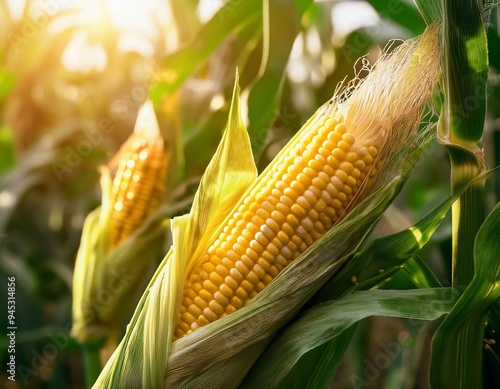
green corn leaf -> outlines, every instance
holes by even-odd
[[[414,35],[420,35],[425,29],[425,24],[416,8],[405,1],[399,0],[395,0],[388,2],[384,0],[370,0],[368,1],[381,17],[387,20],[395,22],[405,29],[409,30]]]
[[[214,129],[223,128],[227,120],[229,110],[231,102],[229,98],[227,102],[223,108],[214,112],[208,117],[206,121],[200,124],[198,115],[187,116],[183,115],[183,125],[184,151],[185,155],[192,155],[196,154],[197,158],[186,158],[185,163],[185,177],[193,177],[201,175],[210,161],[221,139],[222,135],[222,131],[214,131]],[[235,58],[233,67],[230,63],[224,64],[228,68],[233,68],[237,64],[241,74],[253,74],[252,63],[249,58],[254,52],[261,39],[262,34],[261,19],[252,22],[242,29],[233,39],[237,41],[232,46],[236,46],[234,54]]]
[[[434,274],[420,257],[415,255],[408,259],[403,266],[403,270],[405,274],[410,280],[417,288],[432,288],[441,287],[442,285]]]
[[[433,388],[463,388],[482,387],[483,357],[483,342],[486,314],[490,308],[500,296],[500,238],[500,202],[484,222],[478,232],[474,246],[475,273],[473,279],[449,314],[439,328],[433,341],[430,380]],[[453,371],[454,375],[444,374],[445,371]]]
[[[240,30],[250,23],[262,17],[262,2],[257,0],[250,0],[242,2],[239,0],[231,0],[224,4],[222,8],[204,25],[187,45],[164,59],[162,68],[150,87],[149,95],[155,106],[159,103],[164,95],[174,92],[209,56],[230,34]]]
[[[277,387],[285,388],[296,387],[316,387],[314,388],[328,387],[332,382],[339,365],[344,356],[345,352],[350,344],[358,326],[355,322],[353,325],[332,339],[316,347],[303,355],[291,369]],[[252,378],[252,371],[249,376]]]
[[[356,292],[337,300],[330,301],[315,307],[308,311],[296,322],[288,327],[281,337],[277,341],[272,343],[267,354],[258,361],[255,369],[260,373],[249,376],[242,386],[250,388],[260,385],[264,387],[279,387],[286,374],[304,353],[336,337],[362,319],[371,316],[379,316],[402,317],[424,320],[433,320],[448,312],[453,306],[453,291],[449,287],[432,289],[399,291],[395,290],[376,290]],[[314,382],[309,382],[310,387],[329,387],[324,385],[319,386]]]
[[[296,37],[300,30],[300,23],[302,15],[312,2],[311,0],[291,1],[284,0],[274,1],[264,0],[263,4],[264,10],[263,16],[264,36],[264,45],[261,66],[258,79],[251,87],[248,99],[248,107],[249,125],[248,130],[254,152],[257,158],[265,142],[271,120],[275,117],[283,82],[286,75],[286,67]]]

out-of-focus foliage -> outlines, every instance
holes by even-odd
[[[25,378],[31,387],[83,387],[82,364],[79,348],[69,336],[71,311],[71,278],[84,219],[100,202],[98,166],[106,163],[132,131],[138,108],[150,92],[157,102],[157,114],[164,137],[175,155],[177,171],[170,183],[169,214],[176,215],[187,213],[198,182],[219,142],[227,117],[235,67],[239,68],[244,116],[249,126],[259,171],[263,168],[320,104],[328,100],[341,80],[365,76],[360,56],[374,62],[390,38],[408,38],[422,32],[426,25],[413,3],[404,0],[378,1],[283,1],[155,0],[140,2],[103,1],[77,2],[35,0],[15,1],[0,0],[0,213],[0,296],[5,297],[7,276],[16,276],[17,357],[19,386]],[[398,373],[425,388],[432,324],[419,325],[403,319],[386,319],[384,326],[395,330],[380,331],[376,317],[359,325],[335,379],[339,387],[353,385],[353,377],[361,377],[384,351],[380,344],[401,344],[401,333],[408,335],[403,343],[413,345],[412,357],[400,350],[393,363],[368,380],[375,387],[389,386]],[[449,163],[445,150],[433,140],[401,193],[373,232],[376,237],[406,229],[449,195]],[[493,16],[487,32],[490,59],[486,121],[483,143],[488,167],[500,165],[500,57],[497,18]],[[447,217],[419,255],[444,286],[450,286],[450,222]],[[178,94],[182,135],[169,133],[170,105],[162,100],[176,89]],[[487,209],[493,208],[500,195],[500,169],[486,183]],[[411,278],[395,275],[386,286],[402,288],[413,286]],[[164,87],[171,69],[178,72],[178,82]],[[6,359],[7,338],[1,334],[2,364]],[[0,326],[6,328],[5,315],[0,315]]]

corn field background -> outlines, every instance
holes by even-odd
[[[270,344],[242,383],[242,387],[259,387],[257,382],[268,382],[275,355],[305,349],[295,363],[280,361],[283,374],[279,385],[262,387],[419,388],[439,387],[500,387],[500,309],[498,285],[500,281],[500,170],[500,103],[500,16],[496,2],[488,0],[447,1],[365,0],[352,1],[270,0],[174,0],[124,1],[0,0],[0,297],[1,388],[80,388],[89,387],[89,363],[81,344],[72,335],[73,271],[86,217],[101,204],[100,166],[107,165],[132,132],[139,108],[149,97],[154,105],[168,161],[161,215],[166,220],[188,213],[203,173],[216,151],[227,122],[238,68],[242,113],[258,171],[262,171],[321,104],[329,100],[342,81],[365,77],[384,49],[393,51],[402,41],[420,35],[433,20],[442,18],[440,82],[424,121],[435,124],[434,133],[398,194],[358,249],[353,266],[365,264],[353,279],[346,265],[309,300],[288,325],[290,331]],[[119,300],[118,307],[123,316],[105,345],[100,344],[102,361],[107,359],[122,336],[147,282],[167,252],[173,238],[166,232],[151,238],[148,249],[138,252],[135,261],[144,264],[144,279],[135,288],[133,297]],[[129,287],[128,267],[116,267],[107,285],[89,302],[96,310],[107,309],[117,289]],[[8,380],[9,347],[7,302],[9,277],[15,277],[15,340],[16,382]],[[307,309],[318,303],[333,303],[346,312],[341,330],[333,314],[314,327],[307,323]],[[441,305],[427,306],[429,312],[414,314],[404,301],[429,304],[425,292],[442,287]],[[389,298],[383,315],[370,305],[370,297],[383,290],[402,292]],[[421,233],[413,247],[406,234],[413,231]],[[330,328],[339,333],[333,338],[327,337]],[[438,376],[446,371],[448,386]]]

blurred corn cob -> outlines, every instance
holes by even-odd
[[[167,224],[159,206],[164,198],[169,160],[159,128],[152,103],[148,101],[140,108],[133,134],[126,141],[107,165],[101,168],[102,206],[87,215],[75,266],[73,290],[73,322],[72,335],[81,342],[105,338],[119,326],[123,324],[124,318],[128,316],[133,305],[123,305],[123,299],[133,302],[137,299],[164,249],[163,245],[166,238]],[[99,303],[100,296],[104,294],[109,297],[104,305]],[[137,260],[137,255],[141,255],[141,261]],[[114,285],[111,292],[109,285]]]
[[[374,182],[388,157],[399,148],[409,136],[416,133],[420,119],[421,109],[430,97],[438,78],[439,60],[438,32],[440,25],[434,24],[420,40],[410,40],[401,45],[396,51],[382,60],[366,79],[350,86],[319,109],[252,185],[225,222],[218,237],[201,257],[193,271],[187,277],[175,337],[179,337],[240,309],[262,290],[289,264],[339,221],[357,204]]]
[[[164,195],[167,169],[167,156],[164,151],[164,142],[159,132],[158,126],[147,125],[148,118],[143,118],[142,123],[138,122],[134,132],[119,150],[113,160],[119,160],[117,169],[112,182],[110,203],[112,207],[109,220],[109,249],[115,248],[143,223],[146,218],[158,207]]]

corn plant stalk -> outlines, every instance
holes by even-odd
[[[500,281],[500,242],[498,235],[500,228],[500,202],[481,226],[477,234],[474,244],[474,255],[476,270],[472,280],[440,327],[435,337],[433,347],[433,361],[430,372],[431,384],[436,388],[462,388],[483,387],[483,367],[482,363],[483,345],[483,337],[486,315],[491,306],[500,298],[500,290],[498,286]],[[457,366],[463,368],[464,372],[455,370],[454,378],[442,373]],[[445,350],[448,355],[443,358],[435,358],[437,354],[436,350]],[[479,348],[479,356],[477,352],[470,355]]]
[[[439,136],[440,142],[447,147],[451,162],[451,179],[453,191],[485,170],[484,154],[480,143],[484,125],[488,60],[485,28],[478,2],[474,0],[459,2],[444,0],[443,4],[444,14],[443,81],[444,101]],[[474,238],[484,218],[484,182],[480,182],[465,192],[453,207],[452,211],[453,225],[453,255],[452,282],[454,287],[458,288],[467,286],[474,275],[472,250]],[[468,15],[467,20],[462,19],[464,14]]]
[[[481,142],[485,113],[486,87],[488,68],[488,60],[483,10],[483,1],[469,0],[458,2],[443,0],[440,8],[436,2],[425,0],[414,0],[428,23],[437,18],[443,18],[443,35],[442,81],[443,103],[438,134],[439,140],[448,150],[451,163],[451,184],[453,193],[464,184],[485,171],[485,165]],[[433,346],[431,365],[431,386],[438,388],[448,388],[467,387],[466,381],[480,387],[482,380],[482,346],[472,328],[481,332],[485,329],[471,327],[469,331],[464,330],[465,326],[457,320],[453,325],[449,322],[438,329]],[[452,207],[452,286],[463,292],[474,277],[474,240],[484,218],[484,182],[478,182],[466,190]],[[448,347],[441,347],[446,338],[455,345],[453,352]],[[444,373],[443,368],[457,373],[450,376]]]

